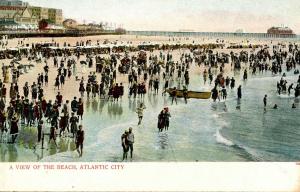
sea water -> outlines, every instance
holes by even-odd
[[[121,101],[116,102],[94,99],[86,100],[85,105],[86,109],[83,122],[86,135],[84,146],[84,155],[80,159],[75,151],[68,151],[44,157],[41,161],[122,161],[121,135],[132,126],[135,138],[133,157],[132,161],[136,162],[141,161],[151,162],[156,161],[162,162],[175,161],[185,162],[200,161],[299,161],[300,157],[300,118],[299,101],[293,97],[293,90],[291,96],[285,95],[279,95],[276,91],[276,82],[280,80],[281,75],[274,76],[269,72],[261,74],[251,75],[247,81],[242,81],[240,73],[236,73],[237,85],[242,84],[242,100],[237,100],[235,87],[233,90],[227,89],[228,95],[227,100],[214,102],[210,99],[206,100],[189,99],[186,105],[183,100],[178,98],[178,103],[172,105],[169,96],[156,95],[149,90],[144,99],[127,98],[127,90]],[[171,115],[169,131],[158,132],[157,125],[157,118],[159,113],[165,106],[169,107]],[[211,85],[204,84],[201,76],[191,76],[190,90],[211,89]],[[146,107],[142,124],[138,126],[138,119],[134,109],[143,101]],[[289,84],[297,81],[298,76],[289,71],[286,78]],[[266,112],[263,107],[263,98],[266,93],[268,97],[268,102]],[[293,101],[298,105],[296,109],[291,108]],[[276,102],[278,109],[271,109]]]

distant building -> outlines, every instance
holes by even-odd
[[[63,16],[62,14],[62,10],[60,9],[48,8],[42,7],[30,6],[29,9],[31,10],[32,14],[36,16],[39,20],[44,20],[42,19],[48,20],[55,24],[56,25],[62,25]]]
[[[271,28],[267,30],[268,35],[269,34],[280,35],[295,35],[294,33],[290,28],[286,27],[271,27]]]
[[[67,19],[63,21],[63,26],[68,29],[73,29],[77,28],[78,24],[77,21],[76,21],[72,19]]]
[[[63,23],[63,18],[62,11],[61,9],[57,9],[49,8],[48,11],[48,19],[57,25],[62,25]]]
[[[21,6],[25,7],[29,5],[27,2],[24,2],[20,0],[1,0],[0,2],[0,6]]]
[[[0,0],[0,19],[12,19],[17,12],[24,11],[25,9],[29,9],[28,10],[32,16],[38,19],[38,21],[45,19],[50,21],[56,25],[62,25],[63,18],[62,11],[61,9],[47,8],[45,7],[31,6],[27,3],[20,0]]]
[[[39,18],[39,20],[46,19],[48,19],[49,15],[48,17],[48,8],[38,7],[34,6],[30,6],[29,9],[31,10],[32,14]]]
[[[0,26],[6,28],[18,28],[29,29],[33,29],[37,28],[38,22],[38,18],[32,14],[28,7],[6,6],[0,6]]]
[[[0,6],[0,18],[10,19],[13,18],[13,17],[17,12],[25,10],[26,7],[16,6]]]
[[[32,24],[36,25],[38,22],[38,18],[36,16],[32,15],[32,14],[28,8],[26,7],[25,9],[17,12],[14,16],[15,17],[13,17],[16,22],[22,24]]]

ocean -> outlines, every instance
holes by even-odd
[[[142,125],[137,126],[138,119],[135,110],[141,99],[128,99],[126,93],[121,102],[115,103],[90,99],[86,103],[86,114],[83,122],[85,126],[86,134],[83,157],[78,159],[76,151],[68,151],[43,158],[42,161],[106,161],[113,162],[122,160],[121,134],[131,126],[135,135],[134,156],[132,162],[187,162],[220,161],[225,162],[248,161],[300,161],[299,141],[300,133],[300,119],[299,100],[297,100],[297,109],[290,108],[295,100],[292,96],[283,95],[279,96],[276,92],[276,82],[280,80],[281,75],[273,76],[268,72],[253,76],[249,75],[249,79],[243,83],[242,76],[236,73],[237,85],[242,84],[242,98],[239,103],[236,97],[236,88],[228,91],[228,97],[226,101],[214,102],[210,100],[200,100],[190,99],[186,105],[182,99],[178,99],[178,104],[171,105],[171,99],[167,96],[155,95],[151,92],[147,93],[144,100],[146,108]],[[157,116],[164,106],[168,106],[171,114],[169,131],[159,133],[157,127]],[[212,87],[203,84],[202,76],[191,76],[190,90],[210,89]],[[296,82],[298,76],[289,71],[286,78],[288,82]],[[266,113],[263,108],[263,97],[266,93],[268,97],[268,103]],[[276,102],[278,109],[271,109]],[[235,108],[240,105],[240,110]]]

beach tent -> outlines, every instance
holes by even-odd
[[[6,50],[13,51],[18,51],[20,49],[16,48],[9,48]]]
[[[54,50],[58,49],[60,48],[56,47],[51,46],[47,48]]]

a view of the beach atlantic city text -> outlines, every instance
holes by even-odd
[[[300,156],[300,40],[300,21],[300,1],[246,0],[109,0],[0,0],[0,119],[0,162],[194,162],[207,162],[300,161]]]

